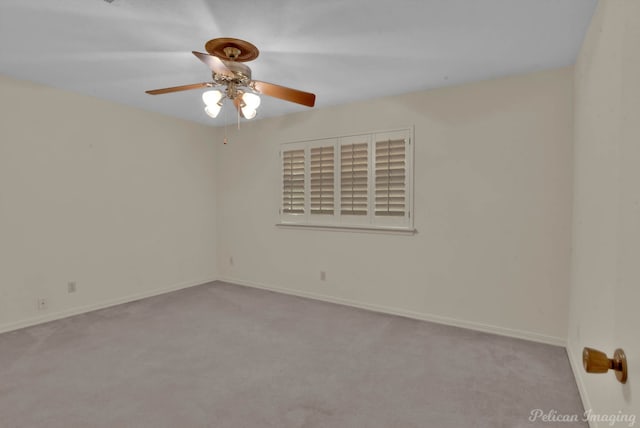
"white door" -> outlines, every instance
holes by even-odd
[[[594,418],[590,423],[591,428],[640,426],[640,0],[601,0],[597,7],[575,68],[575,164],[573,253],[573,281],[569,338],[569,351],[587,412]],[[587,374],[582,367],[582,350],[584,346],[596,348],[611,356],[616,348],[622,348],[628,357],[628,379],[626,384],[619,383],[612,372],[604,374]]]

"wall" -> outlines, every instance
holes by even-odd
[[[214,152],[216,145],[211,136],[214,129],[95,99],[0,76],[0,332],[33,323],[215,279],[216,223]],[[47,311],[37,311],[36,300],[44,297],[49,305]],[[68,281],[77,282],[77,293],[67,294]]]
[[[573,68],[563,69],[386,98],[243,124],[240,131],[229,130],[229,144],[220,148],[216,168],[218,172],[218,264],[221,277],[228,281],[282,291],[557,344],[565,344],[570,273],[573,114],[572,107]],[[285,230],[277,228],[279,202],[279,143],[404,127],[415,125],[415,236],[407,236],[311,230]],[[320,270],[327,271],[327,280],[320,281]]]
[[[640,144],[640,49],[640,3],[635,0],[600,1],[583,45],[575,70],[575,188],[571,306],[568,348],[585,406],[596,414],[615,415],[619,413],[640,415],[640,403],[636,397],[640,384],[640,342],[638,338],[640,290],[640,266],[638,262],[640,251],[640,168]],[[595,347],[611,355],[619,346],[626,351],[629,362],[629,382],[625,385],[618,383],[613,375],[587,375],[582,368],[581,355],[583,346]],[[630,426],[628,421],[619,421],[615,426]],[[594,423],[590,426],[610,426],[608,422]]]
[[[229,144],[221,146],[222,131],[8,78],[0,78],[2,130],[0,149],[0,331],[214,279],[218,276],[231,281],[556,344],[565,343],[569,274],[572,156],[572,68],[557,70],[375,100],[243,124],[240,131],[229,130]],[[415,236],[277,229],[279,193],[279,144],[283,142],[403,127],[415,125]],[[37,312],[36,298],[47,298],[48,311]],[[77,281],[78,292],[66,293],[67,281]],[[319,270],[327,271],[327,281],[319,281]]]

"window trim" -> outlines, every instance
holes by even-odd
[[[282,143],[279,148],[278,200],[280,201],[278,209],[279,221],[275,226],[285,229],[314,229],[321,230],[403,234],[415,234],[413,209],[414,197],[414,126],[379,131],[354,133],[346,135]],[[375,148],[380,136],[403,136],[407,141],[405,148],[405,201],[406,207],[404,216],[375,216]],[[366,216],[341,215],[341,144],[350,144],[360,139],[366,138],[368,146],[368,184],[367,198],[368,211]],[[311,215],[310,210],[311,195],[310,190],[310,152],[312,147],[326,146],[334,144],[334,213],[330,215],[319,214]],[[305,148],[305,214],[283,214],[282,206],[283,151]]]
[[[319,230],[343,232],[372,233],[406,235],[414,235],[418,233],[417,229],[413,228],[399,227],[371,226],[347,225],[312,224],[292,223],[280,222],[282,223],[276,223],[275,226],[280,229]]]

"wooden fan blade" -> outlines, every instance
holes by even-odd
[[[232,78],[235,77],[233,72],[218,58],[214,56],[208,54],[192,51],[193,54],[210,68],[214,73]]]
[[[241,98],[240,96],[236,96],[233,101],[234,104],[239,114],[243,119],[244,117],[244,115],[241,109]]]
[[[145,91],[147,94],[154,95],[169,93],[189,90],[196,89],[204,87],[210,87],[213,85],[209,82],[204,82],[202,83],[192,84],[166,88],[153,90]]]
[[[315,94],[306,92],[262,81],[251,81],[251,87],[260,93],[287,101],[296,103],[310,107],[314,107],[316,95]]]

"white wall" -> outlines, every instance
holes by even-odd
[[[640,298],[640,190],[640,2],[633,0],[600,1],[575,68],[575,187],[571,308],[568,347],[585,405],[597,414],[614,415],[619,411],[640,417],[640,402],[636,396],[640,387],[640,340],[638,336],[640,317],[638,306]],[[629,382],[625,385],[618,383],[612,373],[601,375],[586,374],[582,368],[581,355],[583,346],[595,347],[610,355],[620,346],[626,351],[629,362]],[[622,421],[614,426],[629,426],[628,422]],[[606,422],[592,426],[611,426]]]
[[[573,68],[563,69],[393,97],[243,124],[240,131],[229,130],[229,145],[220,147],[216,169],[218,173],[218,264],[221,276],[230,281],[327,299],[553,343],[565,344],[570,273],[570,243],[572,186],[573,92]],[[279,143],[402,127],[415,125],[415,236],[405,236],[310,230],[284,230],[277,228],[279,202]],[[320,281],[319,271],[327,271],[327,281]]]
[[[0,76],[0,331],[141,296],[155,294],[165,290],[204,282],[216,278],[216,222],[214,152],[214,129],[95,99]],[[48,310],[40,313],[36,308],[37,297],[47,298]],[[67,294],[67,281],[77,281],[77,293]]]

